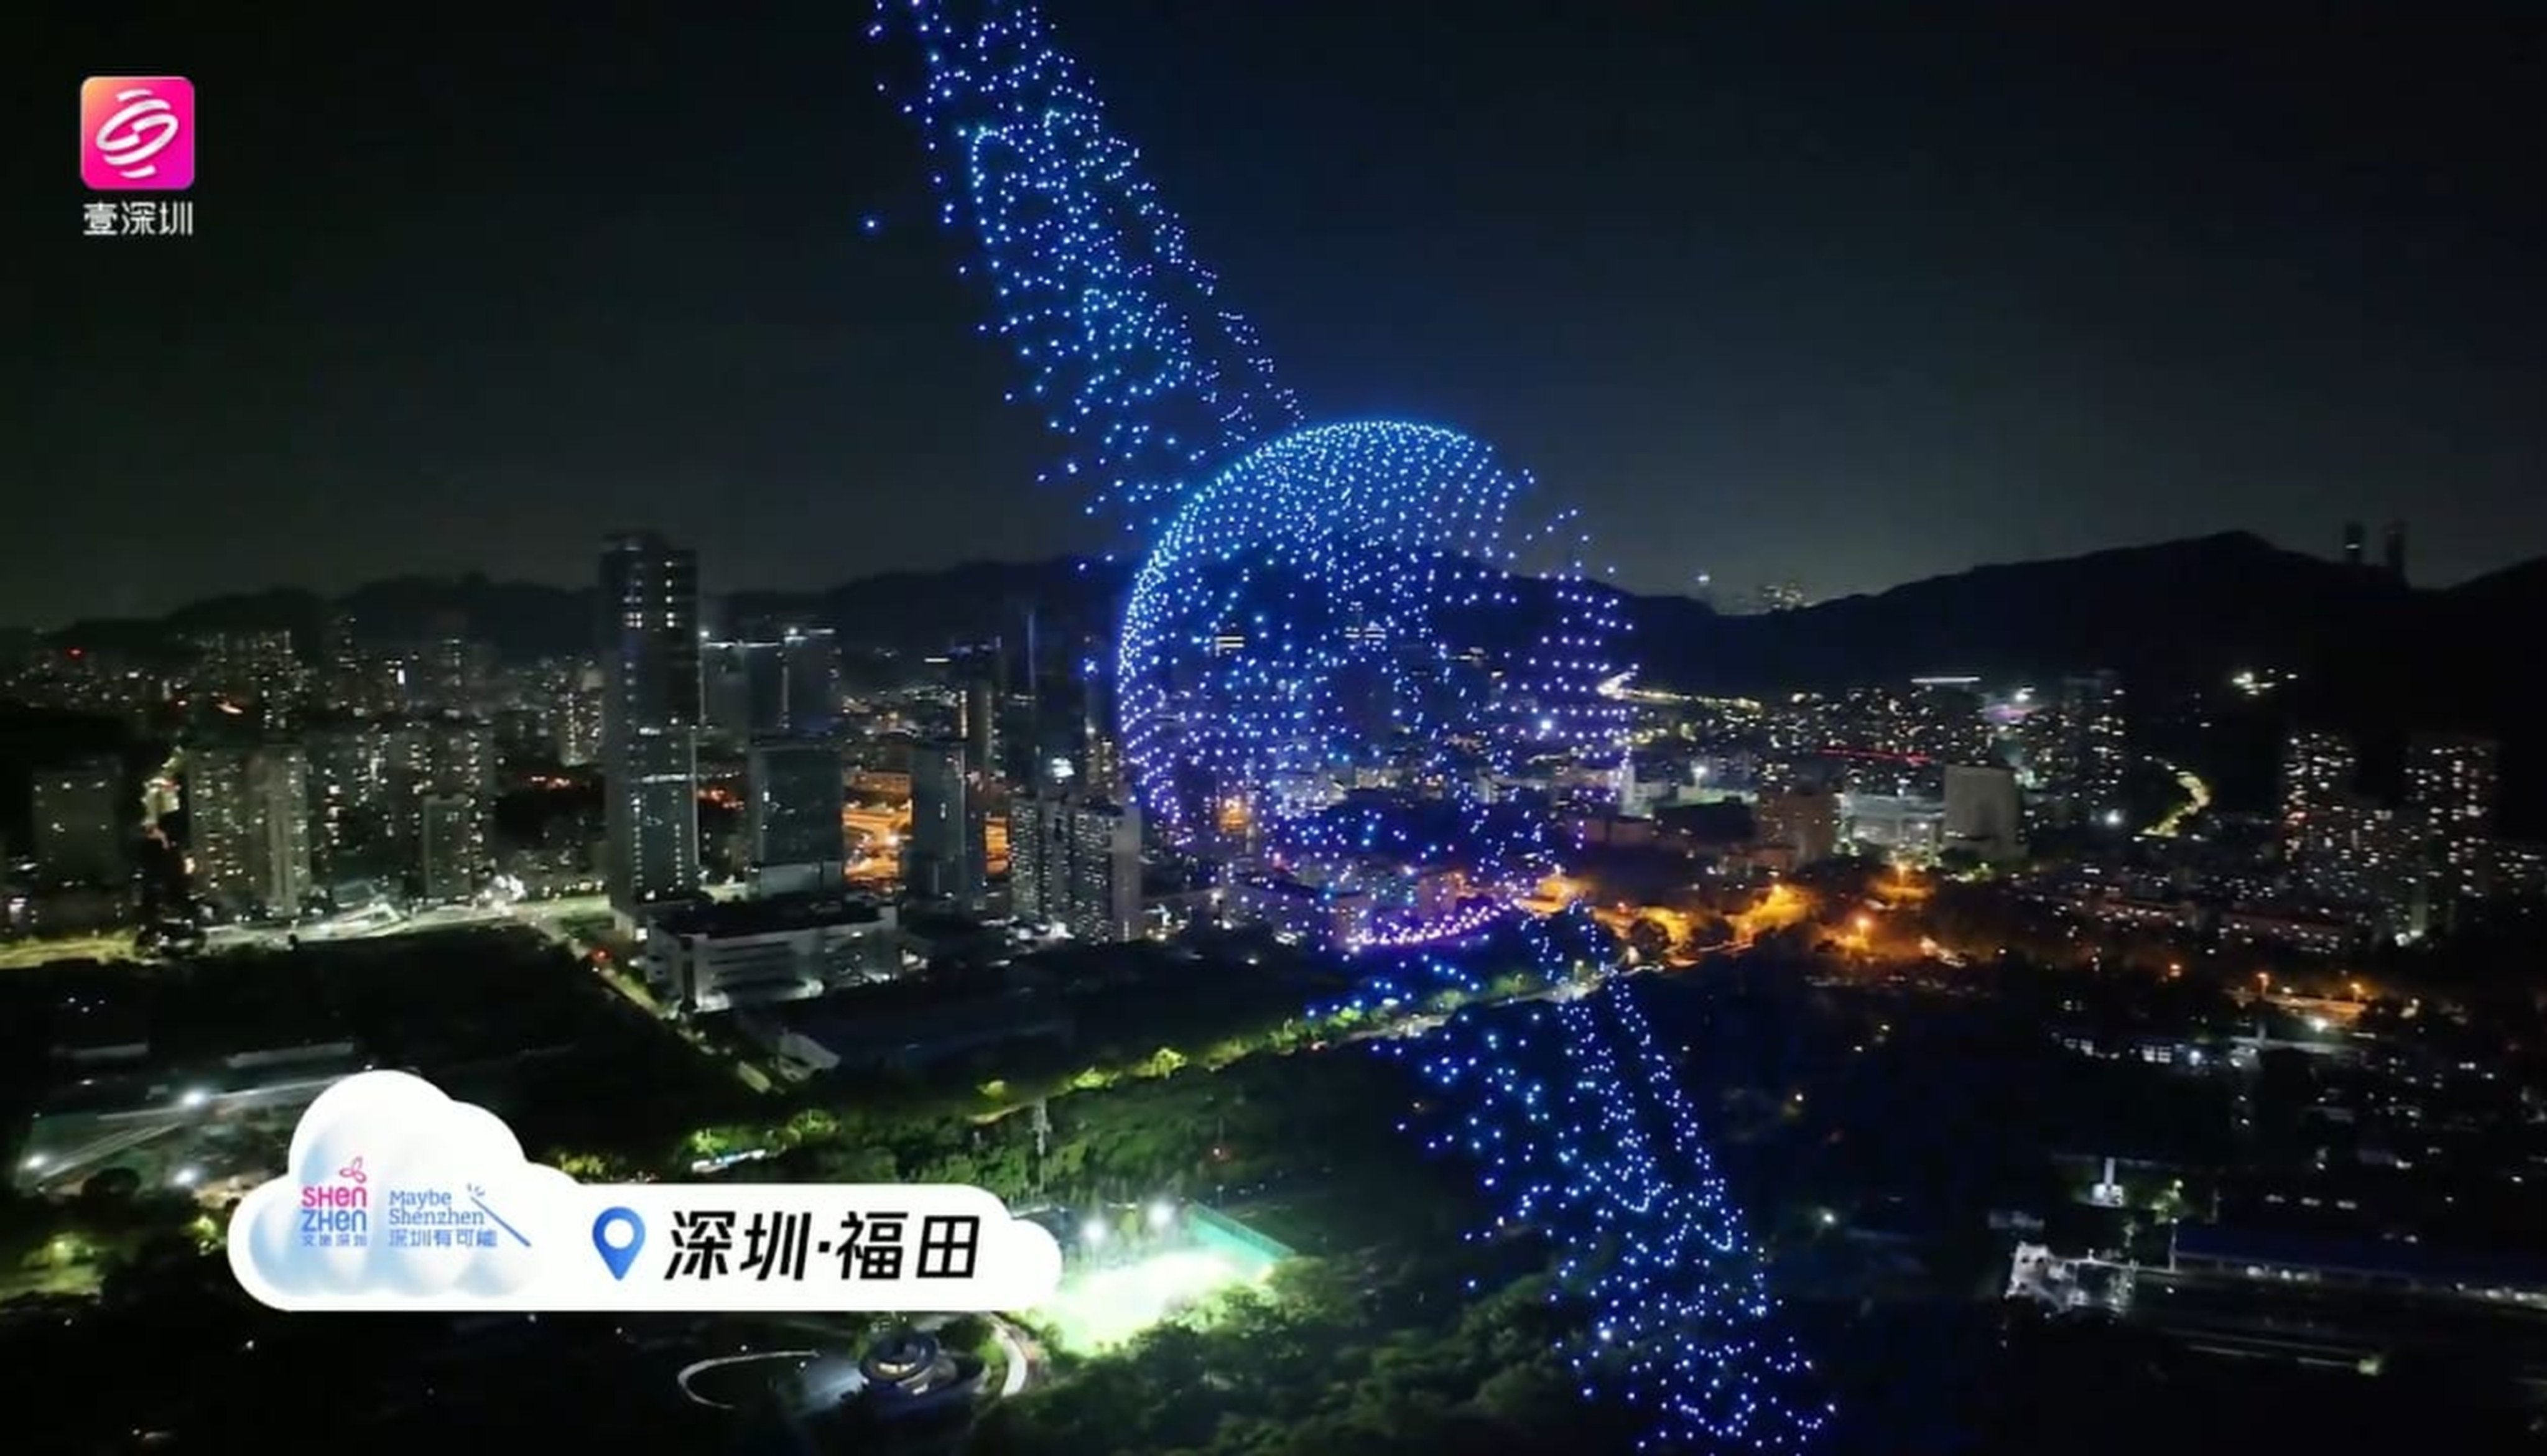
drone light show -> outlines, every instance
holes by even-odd
[[[970,233],[993,295],[993,319],[982,327],[1008,341],[1028,379],[1009,399],[1031,405],[1072,448],[1042,478],[1084,490],[1090,513],[1110,516],[1137,545],[1185,490],[1248,447],[1300,421],[1297,401],[1278,385],[1249,322],[1219,301],[1217,279],[1188,254],[1184,227],[1140,169],[1137,148],[1106,126],[1103,108],[1070,56],[1053,44],[1038,8],[1006,0],[880,0],[871,39],[908,38],[925,69],[901,109],[921,125],[945,223]]]
[[[1516,1015],[1463,1013],[1421,1038],[1382,1044],[1464,1104],[1463,1121],[1433,1145],[1470,1157],[1486,1190],[1557,1252],[1559,1292],[1591,1312],[1570,1352],[1588,1397],[1606,1392],[1645,1417],[1651,1447],[1790,1452],[1810,1444],[1828,1414],[1802,1392],[1811,1372],[1783,1336],[1737,1214],[1697,1140],[1698,1123],[1624,980],[1585,973],[1606,955],[1598,928],[1577,912],[1535,921],[1514,904],[1553,855],[1555,764],[1577,784],[1625,758],[1625,707],[1599,689],[1627,666],[1614,597],[1585,578],[1579,530],[1563,512],[1518,524],[1530,483],[1481,442],[1449,429],[1387,418],[1310,425],[1208,271],[1031,0],[880,0],[873,35],[902,44],[921,66],[905,111],[921,125],[949,225],[968,235],[990,286],[993,322],[1027,375],[1025,395],[1069,450],[1046,478],[1084,490],[1091,511],[1115,517],[1141,557],[1113,653],[1119,728],[1138,802],[1161,835],[1230,864],[1229,902],[1249,919],[1309,933],[1366,960],[1352,1005],[1390,1007],[1483,987],[1479,967],[1511,960],[1558,998]]]
[[[1499,801],[1532,760],[1619,753],[1623,710],[1596,690],[1615,665],[1616,619],[1570,561],[1551,577],[1521,578],[1522,555],[1552,543],[1563,522],[1511,540],[1506,523],[1524,486],[1480,442],[1437,426],[1373,420],[1298,429],[1258,448],[1185,498],[1139,569],[1124,611],[1115,663],[1125,754],[1143,807],[1167,834],[1189,843],[1215,841],[1234,802],[1245,829],[1238,857],[1325,894],[1367,897],[1375,906],[1339,937],[1346,945],[1404,944],[1469,928],[1535,882],[1553,863],[1545,812]],[[1388,879],[1417,886],[1390,903]]]

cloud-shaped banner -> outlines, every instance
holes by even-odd
[[[312,1102],[296,1129],[287,1174],[253,1190],[231,1214],[228,1259],[243,1288],[264,1304],[291,1311],[758,1311],[762,1310],[989,1311],[1030,1308],[1049,1299],[1060,1280],[1060,1250],[1048,1231],[1011,1215],[992,1193],[958,1185],[685,1184],[585,1185],[528,1158],[502,1120],[404,1072],[373,1071],[344,1079]]]

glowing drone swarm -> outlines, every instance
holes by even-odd
[[[994,331],[1008,340],[1028,373],[1025,396],[1071,444],[1071,455],[1045,473],[1087,488],[1092,512],[1115,512],[1126,532],[1145,533],[1189,483],[1301,417],[1296,401],[1277,382],[1250,324],[1219,301],[1216,278],[1189,254],[1184,229],[1141,169],[1138,149],[1107,126],[1103,108],[1030,0],[879,0],[872,37],[907,36],[922,66],[904,109],[924,130],[945,222],[971,233],[997,299]]]
[[[1618,666],[1620,621],[1572,563],[1550,577],[1515,578],[1509,519],[1529,480],[1505,471],[1482,442],[1434,425],[1369,420],[1300,429],[1267,443],[1187,494],[1136,574],[1118,638],[1116,680],[1125,755],[1144,811],[1171,836],[1192,840],[1228,796],[1240,796],[1273,848],[1297,854],[1374,852],[1414,864],[1458,861],[1488,880],[1507,882],[1544,870],[1543,816],[1496,807],[1489,786],[1518,775],[1532,758],[1623,752],[1625,718],[1597,688]],[[1419,826],[1369,809],[1338,811],[1336,788],[1368,773],[1419,786],[1440,811]],[[1405,933],[1417,939],[1480,923],[1474,909]]]
[[[1830,1407],[1814,1395],[1811,1367],[1775,1327],[1776,1309],[1739,1216],[1696,1139],[1697,1125],[1628,987],[1616,983],[1584,999],[1532,1008],[1524,1020],[1453,1022],[1447,1042],[1385,1044],[1439,1088],[1468,1092],[1467,1111],[1432,1144],[1437,1151],[1455,1147],[1484,1167],[1483,1185],[1503,1201],[1504,1222],[1542,1232],[1559,1251],[1560,1296],[1588,1304],[1591,1328],[1572,1361],[1587,1394],[1606,1387],[1652,1420],[1639,1446],[1676,1450],[1793,1451],[1807,1448],[1829,1420]]]

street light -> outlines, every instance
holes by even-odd
[[[1152,1204],[1148,1213],[1150,1227],[1157,1231],[1163,1231],[1169,1228],[1174,1222],[1176,1210],[1173,1204],[1163,1199]]]
[[[181,1096],[181,1105],[188,1109],[197,1109],[206,1105],[210,1099],[210,1092],[203,1087],[188,1088]]]
[[[1082,1242],[1092,1246],[1103,1244],[1107,1240],[1110,1231],[1101,1219],[1091,1218],[1082,1226]]]

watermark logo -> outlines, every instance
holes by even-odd
[[[371,1201],[368,1174],[359,1156],[338,1168],[333,1179],[302,1183],[299,1204],[299,1235],[302,1247],[365,1247],[369,1245]]]
[[[191,81],[181,77],[91,76],[81,87],[81,170],[83,182],[94,192],[172,192],[190,189],[195,181],[195,96]]]
[[[1061,1280],[1061,1246],[1041,1224],[1015,1216],[989,1190],[955,1185],[581,1184],[559,1169],[531,1162],[502,1120],[406,1072],[374,1071],[336,1082],[302,1114],[284,1174],[252,1190],[231,1212],[226,1254],[243,1289],[259,1302],[288,1311],[802,1312],[1028,1309],[1049,1301]]]

